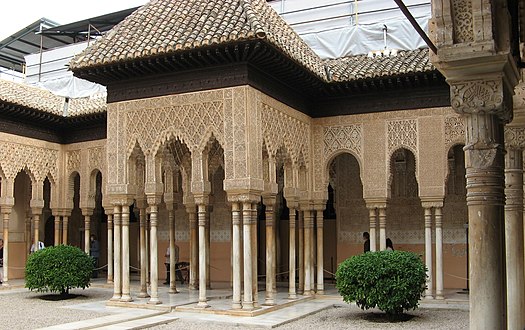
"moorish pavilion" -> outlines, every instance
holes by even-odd
[[[98,235],[102,248],[101,262],[114,288],[112,302],[127,302],[146,296],[150,305],[161,304],[158,285],[165,279],[164,256],[167,249],[171,252],[169,293],[176,293],[175,244],[180,248],[180,260],[189,262],[189,290],[198,290],[198,308],[208,308],[209,293],[219,287],[231,289],[231,310],[250,311],[275,302],[278,291],[291,299],[324,294],[325,283],[332,283],[338,263],[363,251],[363,232],[369,231],[371,251],[384,250],[389,237],[397,249],[420,253],[428,269],[426,299],[446,299],[446,289],[470,289],[470,329],[523,329],[525,325],[525,299],[523,201],[523,150],[525,146],[525,83],[521,82],[525,59],[525,3],[517,0],[432,0],[428,48],[348,56],[332,59],[321,58],[264,0],[154,0],[140,7],[70,61],[69,68],[75,76],[107,87],[107,97],[66,98],[32,86],[0,80],[0,207],[4,245],[4,286],[12,279],[23,278],[23,269],[31,244],[43,241],[47,245],[72,244],[89,251],[89,235]],[[129,282],[133,274],[140,275],[140,290],[132,292]]]

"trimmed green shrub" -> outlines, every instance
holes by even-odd
[[[416,309],[420,299],[426,287],[426,268],[419,256],[411,252],[399,251],[381,251],[377,252],[369,252],[349,258],[340,264],[336,273],[336,287],[346,303],[354,302],[362,309],[377,308],[391,315],[401,315],[405,310]]]
[[[33,291],[42,292],[55,292],[64,295],[68,295],[71,288],[80,288],[84,289],[90,286],[90,280],[93,270],[93,259],[77,247],[66,245],[60,245],[45,248],[30,255],[27,261],[25,269],[25,287]]]

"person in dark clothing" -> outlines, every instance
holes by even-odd
[[[370,251],[370,236],[368,232],[364,232],[363,235],[363,239],[365,240],[364,245],[364,251],[365,253]]]
[[[4,283],[3,282],[3,242],[4,244],[3,239],[0,238],[0,284]]]
[[[90,255],[93,259],[94,268],[92,276],[93,278],[97,278],[98,276],[98,268],[97,270],[100,253],[100,248],[98,240],[97,240],[95,235],[91,235],[90,240]]]
[[[393,243],[391,239],[389,238],[387,238],[386,241],[386,250],[389,251],[394,251]]]

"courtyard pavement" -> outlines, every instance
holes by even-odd
[[[31,292],[24,288],[23,280],[10,281],[9,287],[0,287],[0,325],[1,329],[136,329],[152,328],[161,329],[189,327],[195,329],[234,328],[271,328],[278,327],[291,328],[296,320],[305,320],[308,316],[332,309],[336,306],[345,306],[335,288],[329,285],[325,295],[314,297],[299,297],[295,302],[287,299],[286,288],[280,288],[276,300],[277,306],[269,307],[264,305],[264,291],[259,292],[260,308],[249,314],[255,316],[241,316],[227,315],[231,307],[231,291],[227,289],[208,290],[210,308],[202,309],[195,308],[198,297],[198,291],[188,290],[186,286],[178,288],[179,294],[169,294],[167,286],[159,287],[159,298],[163,303],[159,305],[147,305],[147,299],[135,298],[139,290],[138,282],[132,281],[131,289],[134,302],[123,304],[107,303],[113,292],[113,286],[105,283],[105,279],[95,279],[90,288],[83,290],[73,289],[72,294],[78,294],[77,298],[64,301],[52,301],[45,299],[49,294]],[[448,290],[446,294],[447,300],[422,300],[420,306],[421,310],[445,310],[462,311],[461,319],[466,312],[468,322],[468,295],[461,290],[455,291]],[[311,322],[299,328],[315,328]],[[354,306],[356,314],[360,311]],[[451,326],[443,325],[443,329]]]

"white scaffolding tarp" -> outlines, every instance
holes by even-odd
[[[415,49],[427,46],[393,0],[278,0],[269,3],[313,49],[321,58],[334,58],[352,55],[363,54],[387,48],[392,49]],[[405,0],[404,2],[423,30],[428,31],[428,21],[431,15],[430,0]]]

